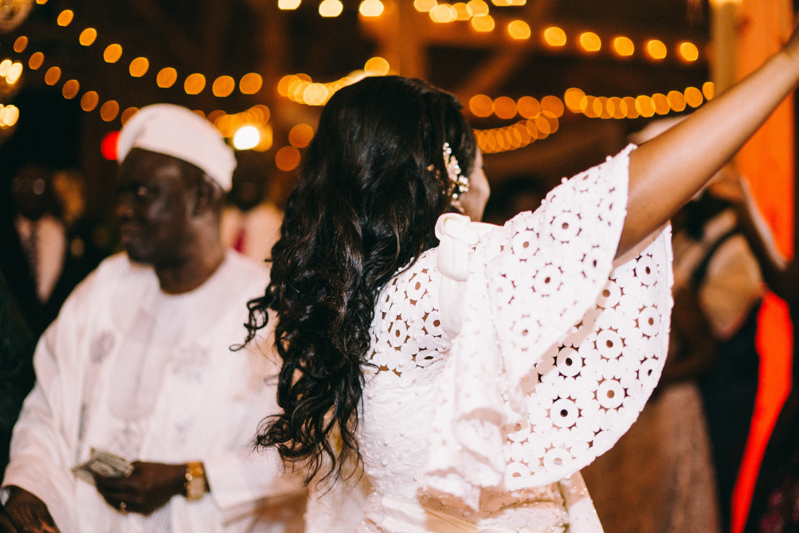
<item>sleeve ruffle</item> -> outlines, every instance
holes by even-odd
[[[533,213],[523,213],[481,238],[468,260],[468,279],[456,283],[442,286],[442,311],[450,300],[458,301],[458,333],[444,369],[436,405],[422,490],[453,506],[478,510],[481,489],[515,490],[548,484],[569,477],[609,449],[632,425],[658,382],[667,351],[672,284],[670,227],[662,230],[613,264],[626,213],[629,155],[635,147],[629,147],[614,158],[567,181],[549,193],[543,206]]]

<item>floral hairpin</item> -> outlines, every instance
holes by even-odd
[[[449,143],[445,142],[443,145],[443,156],[448,178],[454,184],[454,189],[452,193],[452,200],[453,206],[460,208],[460,196],[468,191],[470,186],[468,177],[462,175],[460,166],[457,159],[453,154]]]

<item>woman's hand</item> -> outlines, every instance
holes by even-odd
[[[641,146],[631,154],[628,207],[628,212],[617,255],[621,255],[668,221],[737,152],[795,87],[799,81],[799,35],[795,28],[789,42],[757,70],[669,130]]]

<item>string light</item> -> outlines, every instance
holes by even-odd
[[[238,150],[249,150],[256,147],[260,142],[260,132],[256,127],[250,125],[241,127],[237,130],[233,137],[233,146]]]
[[[312,127],[306,124],[297,124],[289,131],[289,141],[291,145],[297,148],[305,148],[313,138],[315,133]]]
[[[32,54],[29,60],[29,67],[33,70],[37,70],[43,65],[44,59],[44,54],[40,52],[36,52]]]
[[[491,15],[486,14],[484,15],[474,16],[471,20],[471,24],[474,29],[479,32],[488,32],[492,31],[495,27],[495,21]]]
[[[294,10],[298,8],[301,4],[301,0],[279,0],[278,4],[278,8],[282,10]]]
[[[359,7],[359,12],[362,16],[367,17],[379,17],[383,13],[384,9],[383,3],[379,0],[363,0]]]
[[[149,62],[147,58],[143,57],[138,57],[133,60],[130,65],[129,68],[130,75],[133,77],[143,77],[149,69]]]
[[[21,36],[16,39],[14,43],[13,48],[16,53],[22,53],[28,45],[28,38],[25,36]]]
[[[414,7],[417,11],[422,12],[429,12],[437,6],[437,0],[414,0]]]
[[[258,73],[248,73],[242,77],[239,84],[239,88],[242,94],[251,95],[258,93],[261,89],[263,85],[263,79]]]
[[[46,73],[44,79],[46,84],[51,86],[56,84],[59,80],[61,76],[61,70],[58,66],[54,66],[49,68]]]
[[[87,91],[81,99],[81,108],[86,112],[90,112],[94,110],[99,103],[99,96],[97,92],[93,91]]]
[[[116,63],[121,57],[123,51],[121,45],[117,44],[112,44],[105,48],[104,55],[103,54],[104,60],[108,63]]]
[[[175,69],[170,67],[162,68],[157,75],[156,82],[159,88],[170,88],[176,83],[177,79],[177,73]]]
[[[622,36],[618,36],[613,41],[613,48],[616,54],[621,57],[628,57],[632,56],[635,50],[634,43],[628,37]]]
[[[9,85],[14,85],[19,79],[23,71],[23,68],[22,64],[18,62],[14,62],[8,69],[7,73],[5,75],[5,82]]]
[[[78,81],[74,79],[71,79],[64,84],[62,88],[62,94],[65,99],[72,99],[76,97],[80,89],[80,85]]]
[[[695,108],[714,96],[714,85],[708,81],[701,88],[689,87],[684,92],[676,91],[631,97],[593,97],[576,88],[566,90],[563,100],[553,95],[543,97],[540,101],[526,95],[517,101],[501,96],[494,100],[484,95],[477,95],[470,99],[469,108],[475,116],[487,117],[493,114],[502,119],[511,119],[518,115],[526,119],[509,126],[486,130],[474,130],[481,148],[487,153],[514,150],[558,132],[560,118],[565,108],[592,118],[637,118],[682,111],[689,106]],[[225,138],[232,138],[235,145],[263,151],[271,148],[273,137],[268,108],[260,105],[230,116],[220,109],[207,116]],[[278,84],[278,94],[307,105],[322,105],[339,89],[369,75],[386,75],[390,70],[388,62],[381,58],[371,58],[363,71],[356,71],[334,82],[322,84],[303,74],[285,76]],[[443,19],[470,20],[476,31],[493,31],[495,23],[484,0],[439,5],[437,0],[414,0],[414,7],[419,11],[430,12],[437,8]],[[289,146],[285,146],[276,153],[276,164],[281,170],[290,171],[299,165],[301,158],[298,148],[304,148],[313,136],[312,127],[302,124],[291,129]],[[100,108],[101,119],[109,123],[119,116],[123,125],[139,110],[135,107],[127,108],[120,117],[118,101],[108,100]],[[254,94],[261,90],[264,81],[259,74],[249,73],[240,79],[239,88],[243,94]],[[568,38],[561,28],[552,25],[543,32],[544,41],[551,47],[565,46]],[[195,72],[186,78],[184,88],[188,94],[200,94],[206,85],[205,75]],[[228,96],[235,88],[235,80],[229,76],[220,76],[211,87],[216,96]],[[620,36],[613,39],[613,50],[618,56],[628,57],[634,53],[635,46],[629,38]],[[578,38],[582,49],[593,52],[601,50],[601,39],[594,32],[585,32]],[[508,34],[515,39],[528,39],[531,31],[524,21],[516,20],[508,25]],[[666,46],[658,39],[650,39],[645,46],[648,56],[657,60],[666,58]],[[686,62],[697,61],[699,54],[695,44],[685,41],[677,46],[678,55]],[[156,81],[159,87],[172,87],[179,77],[175,69],[168,67],[159,71]],[[339,0],[324,0],[318,5],[322,16],[338,16],[344,8]],[[0,128],[15,124],[20,111],[12,106],[0,107]],[[95,109],[101,99],[95,91],[87,91],[81,99],[81,108],[88,112]],[[144,57],[133,59],[130,66],[131,75],[142,77],[149,69],[149,61]],[[22,71],[22,63],[0,62],[0,76],[18,76]],[[113,43],[104,50],[104,60],[115,64],[122,56],[122,46]],[[363,0],[359,10],[363,16],[377,16],[380,0]],[[75,98],[81,89],[78,80],[68,80],[61,89],[65,98]],[[55,85],[61,78],[61,69],[54,65],[45,73],[45,83]],[[79,40],[82,46],[90,46],[96,40],[97,31],[86,27]],[[29,58],[29,67],[35,71],[43,65],[44,54],[36,52]],[[58,25],[68,26],[75,15],[66,9],[59,16]],[[297,9],[301,0],[279,0],[280,9]],[[27,38],[19,37],[15,43],[15,52],[20,53],[28,47]],[[497,6],[516,5],[515,0],[491,0]],[[206,117],[202,110],[195,110],[201,117]]]
[[[582,33],[579,37],[579,42],[584,51],[589,52],[598,52],[601,48],[602,45],[601,40],[597,34],[589,31]]]
[[[230,95],[234,90],[236,85],[235,81],[232,77],[228,76],[219,76],[214,82],[212,86],[212,92],[215,96],[220,97],[226,97]]]
[[[82,31],[79,37],[79,41],[82,46],[91,46],[95,41],[97,37],[97,31],[93,28],[87,28]]]
[[[679,52],[682,59],[687,62],[695,62],[699,57],[699,51],[697,47],[693,43],[689,42],[681,42],[678,48]]]
[[[74,13],[70,10],[66,10],[62,11],[59,15],[57,19],[57,24],[60,26],[65,27],[69,25],[72,21],[74,17]]]
[[[646,49],[648,54],[652,59],[656,60],[660,60],[664,59],[667,55],[667,49],[664,43],[657,39],[650,39],[646,44]]]
[[[276,165],[280,170],[288,172],[293,170],[298,167],[301,160],[301,155],[298,149],[292,146],[283,146],[276,154],[275,159]]]
[[[298,103],[313,106],[320,106],[325,104],[333,94],[343,87],[350,85],[367,76],[378,76],[387,74],[391,69],[388,63],[384,58],[376,57],[367,61],[363,71],[355,71],[340,79],[329,83],[314,83],[311,77],[305,74],[288,75],[281,78],[278,84],[278,94]]]
[[[545,43],[552,47],[562,47],[566,45],[567,39],[566,34],[564,30],[556,26],[552,26],[544,30],[543,36]]]
[[[116,118],[119,112],[119,104],[113,100],[109,100],[104,103],[101,107],[100,112],[101,119],[106,122],[110,122]]]
[[[429,16],[432,21],[436,23],[447,23],[451,22],[457,18],[457,11],[453,7],[448,4],[439,4],[429,11]]]
[[[204,88],[206,84],[206,80],[204,75],[198,73],[194,73],[187,77],[184,83],[184,89],[187,94],[192,95],[196,95],[200,93]]]
[[[525,40],[530,38],[531,34],[531,30],[529,25],[525,22],[521,20],[515,20],[508,24],[508,32],[510,36],[514,39],[521,40]]]
[[[13,127],[17,122],[19,118],[20,114],[19,110],[16,106],[12,105],[4,106],[0,105],[0,127],[7,128]]]
[[[343,5],[340,0],[323,0],[319,5],[318,11],[321,16],[326,18],[337,17],[340,15],[343,10]]]

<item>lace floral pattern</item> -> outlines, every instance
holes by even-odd
[[[437,248],[429,251],[395,277],[380,293],[372,326],[372,351],[359,433],[365,473],[372,487],[364,523],[379,526],[385,518],[379,500],[386,497],[415,502],[429,509],[428,498],[467,520],[488,526],[500,515],[505,525],[514,522],[507,509],[524,504],[526,522],[542,517],[541,531],[562,526],[563,503],[544,496],[557,493],[557,481],[570,476],[612,446],[632,424],[657,383],[666,355],[671,279],[670,232],[667,228],[613,265],[625,214],[629,148],[604,164],[579,175],[553,190],[536,213],[525,213],[483,235],[469,257],[468,278],[452,295],[452,285],[443,285]],[[451,335],[442,325],[441,302],[448,298],[463,304],[458,306],[460,333]]]

